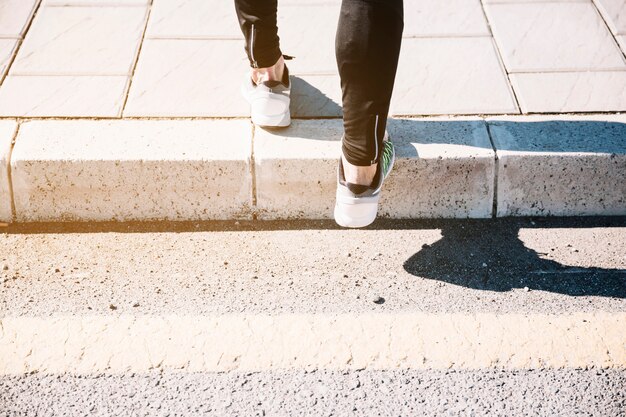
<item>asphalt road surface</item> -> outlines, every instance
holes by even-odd
[[[626,313],[626,218],[608,218],[382,221],[365,230],[339,230],[329,221],[283,222],[247,222],[60,224],[16,225],[0,230],[0,318],[29,317],[136,316],[254,314],[272,315],[323,314],[401,314],[405,313],[521,315],[544,314],[565,318],[578,313]],[[35,370],[27,374],[0,375],[0,416],[147,415],[362,415],[505,416],[542,415],[626,416],[626,364],[605,369],[601,367],[511,369],[495,366],[485,369],[271,369],[255,372],[194,372],[157,369],[145,373],[49,374]]]

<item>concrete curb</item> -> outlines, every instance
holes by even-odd
[[[12,154],[10,146],[17,122],[5,119],[0,125],[0,221],[89,221],[331,218],[334,199],[336,165],[340,154],[341,120],[294,120],[291,128],[280,130],[253,129],[246,119],[172,120],[31,120],[21,121]],[[379,215],[392,218],[483,218],[496,216],[558,215],[626,215],[626,115],[605,115],[583,116],[559,115],[555,116],[451,117],[391,119],[387,128],[397,148],[397,163],[384,188]]]
[[[542,116],[507,118],[493,117],[488,119],[492,139],[498,155],[497,198],[497,216],[528,216],[626,215],[626,115],[600,116],[564,116],[554,117]]]
[[[220,120],[184,121],[122,121],[35,121],[22,123],[11,160],[11,168],[17,221],[45,221],[162,220],[230,219],[251,218],[251,183],[250,166],[251,128],[249,122],[243,120],[229,121]]]

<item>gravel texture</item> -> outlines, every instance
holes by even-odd
[[[209,415],[232,416],[435,416],[583,416],[616,417],[626,415],[626,371],[590,369],[575,370],[500,371],[496,370],[456,371],[413,371],[409,370],[340,372],[322,371],[292,371],[248,373],[186,374],[182,373],[79,377],[64,375],[57,376],[33,375],[0,378],[0,417],[27,416],[192,416]]]
[[[4,229],[0,242],[0,316],[46,316],[54,313],[75,314],[219,314],[236,312],[273,314],[290,313],[395,312],[406,311],[474,313],[479,312],[556,313],[583,311],[625,312],[626,306],[626,217],[563,219],[504,219],[477,221],[379,221],[367,230],[339,230],[330,222],[177,223],[17,225]]]

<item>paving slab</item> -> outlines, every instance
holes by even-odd
[[[408,37],[460,36],[491,36],[486,22],[480,0],[450,0],[443,2],[439,0],[419,0],[417,1],[405,1],[404,6],[404,14],[405,18],[403,36]]]
[[[281,48],[284,54],[295,56],[295,59],[288,63],[290,70],[293,74],[338,74],[335,53],[335,38],[340,7],[338,3],[324,4],[291,4],[279,5],[278,12],[278,23]]]
[[[10,70],[11,75],[127,75],[131,73],[141,39],[148,8],[142,7],[42,7],[35,18],[31,27]]]
[[[477,120],[436,119],[432,120],[394,120],[389,121],[388,129],[397,149],[396,166],[385,184],[380,210],[381,217],[404,218],[435,217],[491,217],[493,198],[494,155],[484,122]],[[258,218],[265,219],[300,218],[331,218],[335,200],[337,162],[340,154],[340,140],[343,132],[341,120],[294,121],[289,129],[281,130],[256,129],[254,143]]]
[[[249,69],[243,48],[243,41],[149,39],[145,41],[130,91],[124,116],[185,116],[244,117],[249,115],[249,104],[241,97],[240,86],[242,81]],[[292,92],[291,111],[293,117],[341,117],[341,89],[338,75],[294,75],[291,76],[293,85]],[[231,58],[220,63],[215,60],[214,56],[227,56]]]
[[[8,75],[0,88],[0,116],[37,117],[120,117],[128,81],[128,77],[124,76],[14,76]]]
[[[18,43],[18,39],[0,39],[0,80],[3,78],[6,72],[8,65],[12,58]]]
[[[249,116],[249,106],[240,94],[240,86],[244,76],[248,70],[248,63],[243,51],[243,42],[238,40],[225,41],[209,40],[164,40],[148,39],[144,41],[124,112],[124,116],[212,116],[216,117],[237,116]]]
[[[510,78],[523,112],[542,113],[594,112],[626,111],[626,71],[598,71],[596,72],[575,72],[511,74]]]
[[[82,220],[227,219],[250,217],[251,183],[249,161],[251,131],[249,121],[35,121],[22,124],[15,146],[11,163],[17,221]]]
[[[617,35],[619,34],[626,35],[626,0],[593,0],[604,17],[612,32]]]
[[[292,117],[312,118],[319,117],[342,117],[342,96],[339,75],[292,75],[291,80],[292,84],[290,108]]]
[[[579,117],[557,116],[541,116],[510,119],[499,117],[489,119],[490,133],[497,151],[498,160],[497,179],[497,216],[525,216],[530,215],[551,216],[626,215],[626,124],[626,118],[623,114]]]
[[[183,2],[167,0],[153,0],[150,19],[146,31],[146,38],[195,39],[243,39],[239,26],[233,2],[218,0],[188,0]]]
[[[38,3],[38,0],[0,0],[0,37],[15,38],[22,38],[25,30],[28,25]]]
[[[151,0],[42,0],[42,5],[45,6],[99,6],[136,6],[134,5],[141,6],[150,4]]]
[[[395,115],[466,114],[517,113],[518,111],[511,89],[491,38],[450,38],[404,39],[399,64],[390,112]]]
[[[154,0],[150,21],[146,35],[151,38],[242,39],[233,5],[229,2],[192,0],[180,4],[163,0]],[[282,1],[279,6],[279,33],[284,49],[289,53],[293,50],[295,55],[310,62],[314,68],[320,65],[320,61],[316,59],[309,59],[310,54],[318,51],[328,57],[334,50],[334,39],[338,17],[339,1],[288,2]],[[490,36],[479,0],[466,1],[458,0],[444,4],[435,0],[405,2],[405,16],[411,16],[405,22],[404,37],[439,36]],[[308,49],[308,44],[317,41],[319,46],[320,35],[324,40],[325,47]],[[312,66],[305,63],[297,66],[309,70]],[[332,64],[333,60],[323,60],[327,64]],[[308,36],[313,30],[316,36]],[[306,54],[296,53],[302,49]]]
[[[496,4],[519,3],[535,3],[556,2],[561,2],[565,3],[570,2],[589,2],[589,0],[481,0],[486,4]]]
[[[15,121],[7,120],[2,120],[0,123],[0,222],[10,222],[12,219],[12,209],[9,174],[9,159],[12,145],[11,144],[17,128],[17,124]]]
[[[579,3],[575,2],[536,3],[487,4],[485,10],[490,21],[494,36],[509,72],[522,72],[582,70],[626,70],[626,61],[613,40],[612,36],[592,2]]]

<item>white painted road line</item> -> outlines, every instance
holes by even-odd
[[[589,367],[626,368],[626,313],[575,313],[570,315],[520,314],[447,314],[401,313],[397,314],[354,314],[332,315],[296,314],[278,316],[256,315],[190,316],[99,316],[5,317],[0,322],[0,375],[11,375],[31,372],[80,374],[140,372],[152,369],[195,371],[255,371],[302,368],[333,369],[482,369],[585,368]]]

